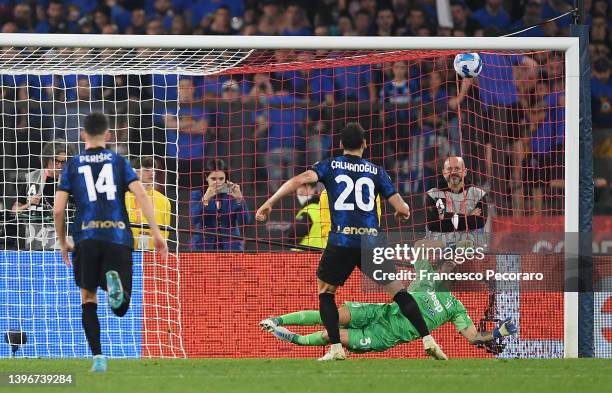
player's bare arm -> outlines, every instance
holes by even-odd
[[[410,216],[410,210],[409,206],[397,192],[387,200],[392,205],[395,210],[395,216],[397,220],[407,220]]]
[[[166,242],[162,235],[158,225],[156,224],[153,208],[144,188],[140,181],[134,181],[129,185],[129,189],[133,194],[149,224],[155,248],[158,253],[164,258],[167,256],[168,250]]]
[[[316,172],[312,170],[308,170],[296,176],[295,176],[283,184],[257,211],[256,216],[256,221],[265,222],[269,216],[273,206],[281,199],[286,196],[291,195],[301,186],[305,184],[316,182],[318,181],[318,176]]]
[[[54,220],[57,238],[61,248],[62,257],[64,262],[67,266],[71,265],[68,255],[68,252],[72,250],[72,245],[67,242],[66,238],[65,211],[67,206],[69,195],[66,191],[58,190],[56,193],[53,211]]]

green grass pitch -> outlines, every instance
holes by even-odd
[[[223,393],[236,392],[294,393],[303,392],[324,393],[347,392],[390,393],[394,392],[409,393],[429,392],[440,393],[452,392],[471,393],[483,392],[492,393],[517,392],[521,393],[612,392],[612,360],[594,359],[519,360],[485,360],[457,359],[444,362],[429,360],[390,360],[354,358],[346,361],[321,364],[312,359],[241,359],[109,360],[107,374],[92,374],[88,372],[90,360],[46,359],[0,359],[0,373],[21,372],[58,372],[75,374],[75,386],[62,388],[26,387],[0,387],[0,391],[23,392],[107,392],[111,393],[132,392],[156,393],[205,392]]]

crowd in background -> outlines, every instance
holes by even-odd
[[[393,61],[371,65],[356,65],[217,77],[188,77],[176,75],[3,75],[1,84],[4,151],[3,181],[17,181],[23,168],[40,168],[39,158],[43,143],[61,138],[78,148],[80,125],[85,114],[101,111],[112,116],[114,148],[131,157],[146,155],[169,157],[161,162],[167,184],[174,184],[173,173],[178,173],[180,187],[203,194],[207,183],[206,163],[215,158],[226,159],[225,176],[241,185],[249,206],[257,205],[256,197],[266,196],[297,170],[331,154],[336,146],[335,133],[349,120],[357,120],[370,131],[368,157],[389,170],[403,195],[420,194],[437,185],[441,160],[449,154],[465,154],[474,182],[492,189],[498,215],[537,213],[543,209],[551,211],[559,207],[539,205],[532,195],[554,196],[562,178],[563,124],[563,58],[561,53],[545,52],[522,57],[492,56],[486,59],[479,85],[468,89],[465,100],[457,100],[458,89],[450,55],[431,61]],[[321,0],[317,1],[187,0],[76,0],[22,1],[0,0],[1,32],[132,34],[189,34],[399,36],[496,36],[523,28],[571,11],[571,1],[553,0],[504,1],[500,0],[449,0],[452,27],[440,24],[434,0]],[[612,82],[610,78],[610,5],[607,0],[585,1],[585,23],[591,25],[590,39],[592,104],[594,135],[612,124]],[[596,167],[596,201],[599,212],[611,212],[611,171]],[[571,15],[525,31],[518,36],[568,36]],[[494,175],[509,181],[496,191],[486,160],[498,150],[505,150],[501,165],[508,170]],[[269,57],[271,62],[309,61],[308,54],[278,50]],[[503,132],[518,143],[495,145],[492,133]],[[519,125],[522,130],[499,130],[499,123]],[[557,173],[535,171],[539,165],[556,168]],[[171,199],[180,198],[170,187],[164,191]],[[524,185],[545,181],[538,191]],[[498,105],[508,109],[502,113],[486,109]],[[510,100],[499,104],[491,91]],[[595,146],[596,153],[605,157],[607,149]],[[502,77],[499,70],[505,66],[512,71]],[[528,197],[517,202],[516,195]]]

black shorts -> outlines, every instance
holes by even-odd
[[[393,281],[387,278],[387,274],[396,272],[395,266],[392,261],[386,261],[379,265],[373,263],[372,254],[369,250],[363,250],[360,248],[344,247],[331,245],[327,245],[321,257],[317,271],[317,277],[322,281],[329,284],[341,287],[350,276],[355,267],[359,268],[363,274],[378,284],[385,285]]]
[[[73,254],[73,268],[76,285],[80,288],[95,291],[98,286],[106,290],[106,279],[105,275],[107,271],[112,270],[117,271],[121,279],[122,285],[125,291],[131,294],[132,280],[132,249],[128,246],[92,239],[81,240],[75,247]]]

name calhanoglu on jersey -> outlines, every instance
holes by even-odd
[[[365,163],[352,163],[344,161],[339,161],[333,160],[331,163],[331,169],[342,169],[354,172],[358,172],[361,173],[365,172],[370,173],[376,175],[378,174],[378,167]]]

